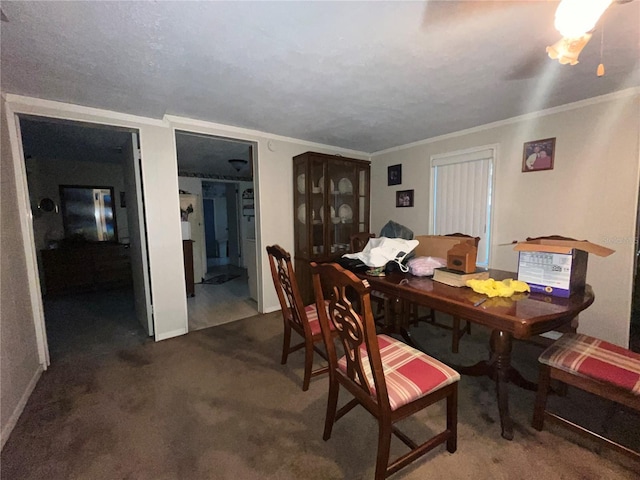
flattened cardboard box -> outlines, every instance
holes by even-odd
[[[547,239],[534,239],[515,244],[514,250],[519,251],[518,274],[518,279],[529,284],[532,292],[539,292],[566,298],[575,292],[583,290],[586,284],[587,261],[589,252],[604,257],[613,254],[614,250],[586,241]]]

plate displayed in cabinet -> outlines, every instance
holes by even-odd
[[[353,216],[353,212],[350,206],[346,204],[344,204],[339,207],[338,211],[338,215],[340,219],[344,222],[349,222],[352,220]]]
[[[321,192],[323,192],[324,186],[324,178],[322,175],[319,180],[319,187]],[[330,180],[330,185],[329,192],[332,193],[333,193],[335,189],[335,185],[333,180]]]
[[[298,219],[302,224],[306,223],[306,205],[307,204],[303,203],[298,207],[297,211],[297,215]]]
[[[347,178],[342,178],[338,183],[338,189],[339,193],[344,194],[352,194],[353,192],[353,187],[351,181]]]
[[[332,206],[330,206],[330,217],[333,219],[335,216],[335,208]],[[322,222],[324,222],[324,209],[320,209],[320,217]]]
[[[304,194],[305,192],[305,174],[303,173],[297,176],[297,188],[299,193]],[[301,222],[302,220],[304,224],[304,222],[302,219]]]

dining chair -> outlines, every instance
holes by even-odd
[[[323,359],[328,360],[326,352],[319,348],[323,341],[315,302],[305,306],[302,301],[291,259],[291,255],[279,245],[266,246],[269,259],[272,277],[281,307],[284,326],[284,332],[281,365],[287,364],[288,354],[303,348],[305,352],[303,391],[308,391],[311,377],[325,373],[329,370],[327,366],[312,370],[315,350]],[[302,337],[303,341],[291,347],[291,336],[293,330]]]
[[[370,302],[370,286],[366,280],[361,280],[351,272],[334,263],[318,264],[311,262],[311,268],[317,305],[328,305],[319,311],[320,324],[329,360],[329,376],[330,382],[323,440],[329,440],[334,423],[358,404],[362,406],[378,420],[378,442],[375,472],[375,480],[382,480],[399,470],[442,443],[446,443],[447,450],[452,453],[457,449],[457,387],[460,376],[456,371],[427,355],[389,336],[376,333]],[[395,426],[397,422],[443,399],[446,399],[446,428],[419,446]],[[389,463],[392,433],[409,447],[410,451]],[[346,389],[354,398],[337,411],[337,404],[340,386]],[[338,332],[341,356],[338,360],[337,348],[331,338],[334,331]]]
[[[364,248],[368,242],[370,238],[375,238],[375,234],[367,232],[358,232],[350,236],[350,249],[351,253],[361,252]]]
[[[368,232],[358,232],[350,236],[350,249],[351,253],[361,252],[371,238],[375,238],[375,234]],[[376,316],[380,317],[380,314],[387,315],[390,309],[389,304],[389,297],[382,293],[383,292],[371,291],[371,300],[376,303]],[[388,320],[385,316],[383,328],[384,327],[388,326]]]
[[[471,324],[467,319],[464,328],[460,328],[461,320],[458,316],[452,316],[452,325],[450,326],[436,321],[436,313],[434,309],[430,309],[430,313],[427,315],[419,318],[419,320],[426,321],[431,324],[440,327],[452,330],[452,353],[459,353],[459,342],[462,336],[466,333],[471,334]],[[451,237],[456,237],[473,239],[475,245],[477,248],[481,237],[473,237],[469,235],[461,233],[451,233],[444,236]]]

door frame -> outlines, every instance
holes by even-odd
[[[22,241],[25,257],[27,278],[29,285],[29,296],[33,313],[33,318],[39,362],[44,371],[51,364],[47,337],[41,286],[40,282],[32,214],[20,125],[20,116],[30,116],[53,120],[57,120],[98,125],[108,127],[122,127],[136,132],[139,140],[140,131],[125,118],[120,121],[115,117],[111,123],[108,118],[96,114],[90,119],[82,119],[82,115],[74,116],[72,112],[66,112],[53,106],[46,108],[38,108],[30,104],[11,101],[8,94],[5,103],[5,119],[9,135],[16,188],[18,212],[21,227]],[[154,339],[157,330],[154,317]],[[41,100],[41,103],[56,103]],[[92,110],[82,106],[82,110]]]

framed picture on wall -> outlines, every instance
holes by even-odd
[[[414,190],[405,190],[403,191],[396,191],[396,207],[414,207]]]
[[[400,185],[402,182],[402,164],[397,164],[399,165],[388,166],[388,186],[395,185]]]
[[[546,170],[550,170],[554,168],[555,145],[556,137],[545,139],[527,142],[524,145],[523,151],[522,172],[528,172]]]

